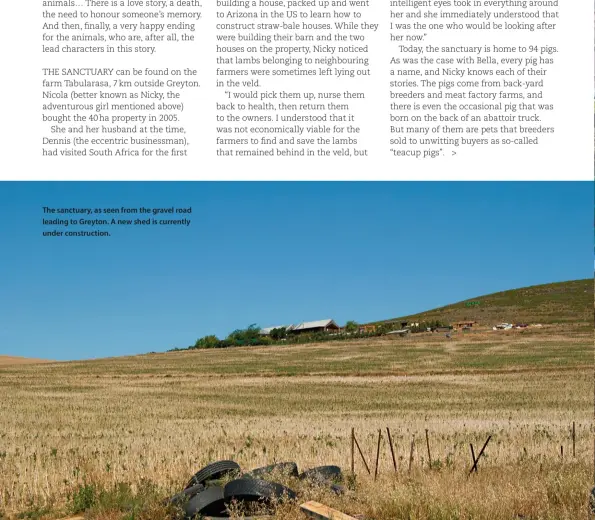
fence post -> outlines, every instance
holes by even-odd
[[[491,434],[485,442],[478,455],[475,459],[473,444],[470,444],[471,448],[472,456],[474,460],[474,464],[469,473],[469,476],[474,470],[477,474],[477,466],[478,462],[481,457],[491,438]]]
[[[393,443],[389,427],[387,425],[387,434],[391,453],[395,474],[397,471],[397,465],[393,447]]]
[[[408,471],[411,472],[412,465],[413,461],[414,450],[415,440],[415,436],[414,434],[411,443],[410,454],[409,463],[409,467]]]
[[[379,462],[380,447],[381,441],[381,429],[379,429],[379,431],[377,447],[376,461],[375,468],[375,473],[374,480],[376,480],[378,472]]]
[[[426,442],[427,446],[428,458],[429,469],[432,469],[432,462],[430,448],[429,440],[428,429],[425,429]]]
[[[351,432],[351,470],[352,476],[354,473],[354,458],[355,440],[354,427],[352,427]]]
[[[366,461],[362,451],[356,438],[354,434],[354,441],[360,455],[367,471],[369,475],[370,474],[371,474],[369,467]]]

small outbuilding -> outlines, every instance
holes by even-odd
[[[458,329],[471,328],[472,328],[478,325],[476,321],[461,321],[453,324],[454,328]]]
[[[449,332],[454,328],[451,326],[441,326],[439,327],[432,328],[433,332]]]
[[[377,326],[372,324],[368,324],[366,325],[359,325],[359,330],[358,328],[359,333],[372,333],[376,332]]]

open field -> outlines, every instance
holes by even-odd
[[[587,494],[593,483],[593,327],[568,325],[535,330],[457,334],[450,340],[439,334],[296,346],[192,351],[80,362],[0,367],[0,516],[55,517],[81,509],[81,496],[103,496],[87,514],[91,519],[163,519],[167,513],[158,507],[158,500],[181,488],[195,471],[210,461],[227,458],[237,460],[245,469],[285,460],[295,460],[301,469],[324,464],[335,464],[350,469],[350,431],[353,426],[373,472],[378,428],[391,427],[399,470],[395,476],[384,435],[378,482],[367,476],[360,460],[356,460],[357,486],[354,494],[336,498],[324,490],[304,489],[304,497],[327,503],[352,514],[362,513],[375,520],[412,519],[587,519]],[[493,436],[475,476],[466,477],[471,464],[469,442],[478,450],[489,434]],[[144,499],[115,500],[114,489],[125,482]],[[278,512],[278,519],[304,518],[295,507],[286,506]],[[429,470],[424,431],[429,429],[433,469]],[[573,420],[576,424],[576,453],[573,458],[570,432]],[[416,439],[412,471],[407,471],[412,437]],[[139,509],[131,515],[131,503]]]

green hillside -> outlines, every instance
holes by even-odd
[[[457,303],[420,313],[382,321],[375,323],[383,323],[393,321],[412,321],[421,322],[438,320],[450,323],[467,320],[473,320],[485,325],[492,325],[499,322],[550,323],[594,323],[594,279],[584,279],[520,288],[476,297]]]

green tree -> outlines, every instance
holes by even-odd
[[[231,344],[236,346],[251,345],[259,345],[266,342],[260,334],[260,327],[255,324],[251,324],[245,329],[236,329],[228,336],[227,341]]]
[[[204,337],[197,339],[196,344],[195,342],[194,348],[217,348],[220,342],[218,338],[214,335],[209,335]]]
[[[287,332],[285,327],[278,327],[280,328],[275,328],[271,330],[270,335],[270,339],[279,341],[277,340],[285,339],[287,335]]]
[[[358,323],[352,320],[346,322],[345,327],[345,331],[349,333],[359,332],[359,327]]]

